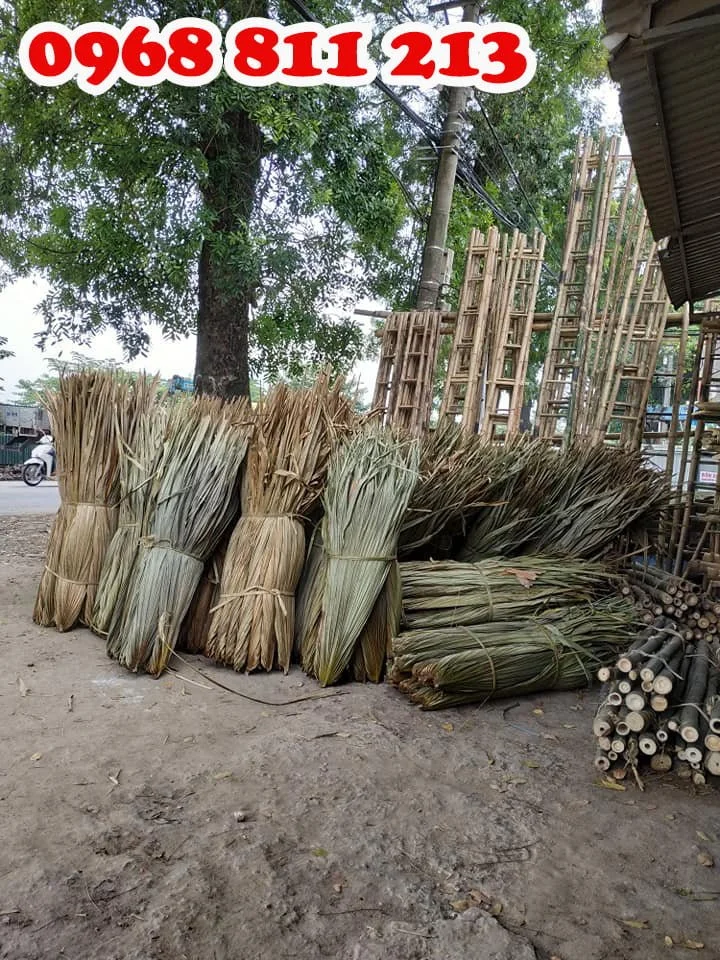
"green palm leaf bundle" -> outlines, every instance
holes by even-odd
[[[336,683],[352,663],[356,645],[369,620],[396,557],[399,532],[408,502],[418,478],[419,447],[416,441],[400,440],[389,431],[366,429],[356,434],[337,452],[330,467],[324,498],[323,540],[326,559],[326,581],[323,599],[322,628],[315,662],[317,678],[324,685]],[[380,655],[368,652],[367,661],[372,670]]]
[[[60,631],[70,630],[76,623],[90,624],[103,562],[117,525],[119,490],[119,464],[118,423],[122,432],[127,426],[132,406],[129,379],[113,372],[86,371],[61,376],[57,390],[49,391],[42,397],[51,421],[57,456],[58,481],[61,505],[50,532],[46,565],[39,586],[33,614],[34,621],[45,626],[54,625]]]
[[[482,623],[531,617],[545,610],[559,605],[593,600],[603,593],[608,594],[614,577],[603,564],[580,560],[568,560],[539,556],[523,556],[514,560],[491,558],[474,563],[451,561],[425,561],[402,563],[400,569],[402,588],[402,621],[405,628],[426,630],[454,626],[470,626]]]
[[[304,670],[309,676],[315,677],[315,661],[322,621],[322,604],[325,585],[326,564],[322,540],[322,525],[318,524],[313,531],[307,551],[304,569],[296,592],[295,647],[296,659],[301,663]]]
[[[644,464],[640,453],[619,447],[578,445],[559,452],[548,446],[533,448],[506,480],[500,479],[490,492],[496,505],[485,508],[476,519],[458,556],[460,560],[472,561],[491,556],[516,556],[529,553],[595,559],[600,559],[612,553],[621,537],[632,547],[648,546],[656,535],[662,515],[669,505],[670,495],[664,477]]]
[[[162,673],[176,645],[179,633],[207,561],[214,552],[228,525],[238,513],[239,479],[253,425],[253,418],[246,401],[227,403],[211,398],[182,400],[173,407],[168,420],[162,457],[156,472],[152,496],[154,505],[148,534],[137,555],[122,615],[112,620],[108,641],[108,652],[131,670],[143,669],[155,676]]]
[[[119,422],[123,412],[119,410],[116,419],[117,441],[120,449],[119,470],[119,486],[120,498],[117,528],[108,549],[102,568],[93,610],[92,630],[101,636],[107,637],[114,612],[123,607],[130,577],[141,539],[147,535],[150,516],[151,493],[154,476],[163,448],[162,442],[167,416],[167,407],[158,403],[158,380],[140,377],[131,386],[131,402],[127,409],[128,424]]]
[[[545,443],[521,436],[503,445],[483,441],[476,435],[466,433],[456,424],[443,419],[436,429],[426,432],[421,439],[420,476],[412,495],[402,524],[398,551],[401,559],[450,554],[454,537],[466,534],[469,525],[492,497],[493,489],[500,479],[505,481],[531,449],[544,448]]]
[[[393,643],[394,660],[390,677],[392,683],[424,709],[436,709],[547,690],[572,689],[589,685],[599,667],[611,663],[627,642],[636,619],[632,606],[624,600],[610,598],[591,604],[582,604],[547,611],[538,617],[432,630],[413,630],[399,635]]]
[[[330,457],[337,444],[357,423],[351,402],[343,395],[341,379],[331,384],[328,374],[322,373],[310,389],[292,389],[280,383],[258,407],[255,435],[249,453],[243,486],[242,513],[229,542],[217,602],[213,610],[206,651],[207,655],[238,670],[272,669],[277,665],[287,672],[291,660],[295,627],[295,594],[303,567],[305,552],[304,520],[316,509],[324,487]]]

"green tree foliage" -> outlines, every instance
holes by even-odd
[[[223,27],[246,16],[269,15],[287,23],[301,19],[283,0],[233,0],[227,3],[152,0],[0,0],[0,283],[33,273],[42,273],[50,289],[40,308],[45,325],[42,344],[65,335],[82,345],[103,329],[114,329],[129,358],[147,351],[150,322],[170,338],[198,329],[197,375],[203,388],[227,394],[247,393],[252,368],[268,377],[299,374],[306,366],[330,361],[345,369],[367,348],[360,326],[351,321],[351,308],[360,296],[380,297],[397,308],[412,302],[434,168],[434,148],[419,127],[374,87],[351,90],[335,88],[242,87],[223,75],[204,87],[131,87],[121,82],[100,97],[87,96],[71,84],[56,88],[34,87],[18,69],[18,39],[28,27],[46,18],[72,25],[98,19],[120,25],[133,15],[147,15],[163,24],[182,15],[202,16]],[[487,226],[501,210],[525,230],[534,227],[534,211],[556,241],[561,236],[569,162],[576,131],[587,119],[583,103],[586,90],[602,69],[598,30],[580,0],[491,0],[486,16],[519,22],[527,28],[539,57],[538,74],[526,90],[511,95],[475,98],[468,108],[469,127],[463,145],[464,182],[456,192],[449,241],[456,251],[456,280],[462,269],[462,252],[470,226]],[[427,19],[426,4],[342,3],[317,0],[311,10],[324,23],[338,23],[369,12],[376,17],[376,38],[396,20]],[[435,135],[444,112],[443,92],[398,90]],[[518,188],[508,157],[528,195]]]
[[[14,353],[6,348],[8,341],[6,337],[0,335],[0,360],[8,358],[15,355]],[[4,378],[0,376],[0,384],[4,383]],[[0,387],[0,392],[2,391],[2,387]]]

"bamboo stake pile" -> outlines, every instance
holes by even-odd
[[[230,539],[223,568],[217,603],[213,609],[206,649],[207,655],[240,671],[280,667],[287,673],[291,660],[295,627],[295,592],[302,573],[305,551],[304,523],[315,510],[325,484],[328,463],[337,443],[357,424],[351,402],[343,394],[340,380],[331,385],[327,374],[322,374],[310,390],[293,390],[280,383],[258,407],[254,439],[250,449],[243,485],[242,514]]]
[[[655,771],[666,772],[672,769],[682,778],[691,778],[696,785],[705,783],[707,774],[720,775],[720,704],[717,650],[712,648],[705,639],[687,641],[675,628],[671,620],[665,620],[646,627],[612,667],[602,667],[597,674],[604,683],[601,702],[593,722],[593,733],[597,740],[595,768],[619,780],[625,779],[631,771],[642,788],[640,772],[645,764]]]
[[[577,688],[590,685],[595,671],[614,657],[625,642],[634,617],[633,607],[622,599],[610,598],[595,603],[554,608],[532,618],[504,620],[467,626],[407,631],[393,640],[394,658],[389,680],[424,710],[437,709],[544,690]]]
[[[659,621],[669,620],[685,641],[696,641],[703,639],[713,643],[717,637],[720,620],[720,604],[701,591],[698,585],[656,567],[634,565],[625,573],[626,582],[621,589],[622,594],[633,600],[642,621],[647,625],[657,625]]]

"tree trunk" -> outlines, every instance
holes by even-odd
[[[262,133],[257,124],[242,110],[235,109],[224,113],[224,129],[211,133],[204,150],[208,166],[208,177],[202,188],[203,199],[210,221],[202,243],[199,268],[199,301],[195,385],[197,392],[225,397],[249,396],[249,312],[259,280],[252,266],[249,223],[254,208],[256,188],[260,174],[263,145]]]

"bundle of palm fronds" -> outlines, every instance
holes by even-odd
[[[252,428],[252,416],[245,400],[226,404],[216,398],[199,398],[180,402],[170,411],[162,459],[157,469],[153,495],[154,507],[149,535],[145,538],[137,555],[122,616],[111,623],[107,651],[131,670],[144,669],[157,676],[163,671],[175,647],[180,630],[205,566],[237,510],[240,473]]]
[[[386,661],[392,650],[392,640],[399,633],[401,617],[401,587],[398,561],[393,561],[384,584],[376,601],[369,619],[362,631],[354,649],[352,664],[353,679],[358,682],[370,681],[378,684],[383,678]]]
[[[101,636],[107,636],[113,614],[124,606],[127,587],[140,541],[148,532],[153,478],[162,452],[162,441],[167,415],[167,407],[158,403],[157,390],[159,381],[142,376],[132,384],[130,402],[126,409],[117,411],[116,422],[116,434],[120,451],[119,478],[120,501],[117,528],[108,549],[102,568],[93,610],[92,629]]]
[[[230,521],[227,529],[214,553],[206,563],[204,572],[196,591],[183,625],[178,643],[178,649],[191,653],[203,653],[207,642],[211,618],[211,611],[217,601],[225,558],[231,533],[237,519],[235,515]]]
[[[325,584],[326,562],[323,549],[321,523],[313,530],[307,550],[304,568],[296,593],[295,623],[295,643],[294,650],[296,659],[300,662],[308,675],[315,676],[315,658],[320,634],[322,615],[322,602]]]
[[[315,508],[323,490],[329,459],[337,443],[357,422],[350,401],[342,394],[342,380],[331,384],[327,374],[321,374],[310,389],[294,390],[280,383],[258,407],[255,437],[249,451],[243,487],[243,513],[231,537],[223,569],[218,599],[213,611],[206,651],[207,655],[238,670],[272,669],[276,664],[288,671],[293,647],[296,590],[302,571],[305,552],[304,520]]]
[[[356,645],[370,617],[396,557],[400,525],[418,476],[419,448],[416,441],[400,441],[389,431],[370,429],[356,433],[336,455],[330,468],[324,498],[323,542],[326,559],[326,580],[323,600],[321,633],[315,659],[315,672],[322,685],[336,683],[352,662]],[[382,652],[367,650],[368,639],[363,656],[366,671],[376,673],[375,664],[386,656],[384,642]],[[373,634],[377,643],[381,634],[376,629]]]
[[[398,551],[400,558],[450,555],[454,537],[465,535],[469,526],[480,511],[492,501],[493,487],[501,480],[507,482],[516,466],[529,449],[544,448],[544,443],[523,435],[503,445],[495,444],[482,440],[476,435],[467,433],[450,421],[442,420],[436,429],[425,432],[421,440],[420,477],[411,497],[401,530]]]
[[[551,689],[572,689],[590,684],[598,668],[611,662],[627,643],[628,633],[634,622],[635,615],[631,605],[621,599],[607,599],[598,602],[549,610],[534,618],[431,630],[413,630],[399,635],[393,642],[394,658],[390,680],[424,709],[434,709]]]
[[[400,567],[402,586],[402,624],[412,630],[425,630],[531,617],[547,609],[563,604],[591,601],[609,590],[614,577],[603,564],[580,560],[562,560],[539,556],[524,556],[512,561],[501,558],[491,558],[473,564],[451,561],[402,563]]]
[[[45,626],[55,625],[61,631],[71,629],[77,622],[90,623],[102,565],[117,525],[118,503],[118,463],[119,453],[116,420],[121,424],[127,424],[130,392],[128,379],[111,372],[89,371],[60,376],[57,390],[45,392],[43,400],[50,417],[57,454],[58,481],[61,503],[50,534],[46,565],[40,582],[33,615],[35,622]]]
[[[515,556],[527,553],[600,559],[609,554],[622,536],[632,548],[648,546],[656,536],[662,513],[669,506],[670,496],[664,477],[644,464],[641,454],[619,447],[578,445],[559,452],[545,445],[530,447],[510,476],[494,485],[489,494],[496,505],[483,508],[457,557],[462,560],[476,560],[490,556]]]

